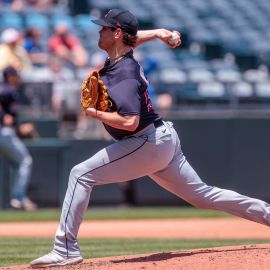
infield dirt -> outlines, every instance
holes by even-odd
[[[174,251],[162,253],[145,254],[126,256],[109,257],[98,259],[90,259],[86,260],[81,264],[74,266],[56,267],[47,269],[57,269],[124,270],[182,270],[180,269],[191,270],[270,270],[270,244],[256,245],[235,246],[179,251]],[[268,227],[238,218],[199,219],[195,218],[193,219],[149,220],[123,221],[92,221],[83,223],[80,232],[80,237],[99,237],[147,238],[181,238],[190,239],[194,238],[233,239],[270,239],[270,231]],[[4,223],[0,224],[0,236],[34,237],[52,237],[57,227],[57,222],[35,223],[24,222],[19,225],[15,223]],[[19,270],[32,269],[27,265],[18,265],[7,267],[0,267],[0,269]]]

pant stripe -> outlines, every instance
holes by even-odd
[[[67,255],[66,254],[67,258],[69,256],[68,247],[68,239],[66,235],[66,232],[67,222],[71,207],[75,193],[76,187],[80,178],[97,169],[99,169],[107,165],[115,162],[128,156],[132,154],[138,150],[142,147],[144,146],[148,139],[148,136],[145,136],[143,144],[138,147],[129,153],[112,161],[102,165],[87,172],[78,177],[77,179],[74,187],[72,196],[70,204],[68,210],[65,220],[65,235]]]

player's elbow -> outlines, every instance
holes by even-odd
[[[139,122],[139,116],[133,116],[131,117],[130,117],[127,119],[125,127],[126,129],[127,130],[131,132],[133,132],[138,128]]]
[[[128,127],[128,131],[133,132],[137,129],[138,125],[137,123],[136,125],[134,124],[132,125],[131,125]]]

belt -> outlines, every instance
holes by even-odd
[[[127,138],[131,136],[131,137],[134,136],[139,136],[146,133],[149,130],[155,128],[157,128],[163,125],[163,121],[160,119],[155,120],[153,123],[152,123],[148,125],[148,126],[141,130],[136,133],[129,136],[123,137],[126,138]]]
[[[153,123],[155,127],[156,128],[157,128],[163,125],[163,123],[162,119],[158,119],[153,122]]]

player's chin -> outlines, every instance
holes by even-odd
[[[98,43],[98,47],[101,49],[106,50],[106,46],[104,45],[104,41],[103,43],[101,39],[99,39]]]

